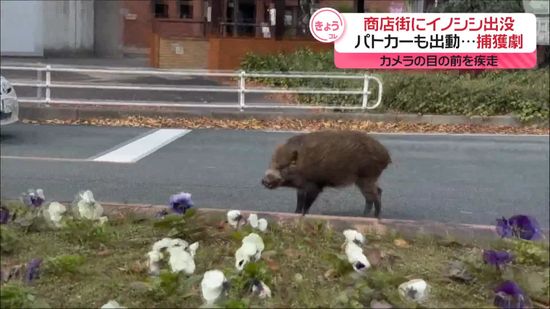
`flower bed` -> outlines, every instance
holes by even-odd
[[[230,211],[224,216],[197,212],[188,194],[175,195],[166,210],[154,216],[138,214],[104,216],[101,206],[88,191],[78,195],[74,203],[62,207],[54,202],[46,202],[42,194],[27,197],[24,202],[2,202],[1,224],[2,274],[1,307],[88,307],[110,307],[177,308],[202,306],[206,303],[223,307],[301,307],[377,307],[447,307],[464,308],[496,306],[503,307],[505,302],[530,304],[541,307],[548,306],[548,243],[534,241],[539,232],[531,217],[518,217],[498,220],[496,239],[491,246],[485,247],[428,237],[410,239],[396,233],[380,235],[364,234],[354,230],[336,230],[324,221],[309,220],[281,223],[256,217],[242,217],[238,211]]]

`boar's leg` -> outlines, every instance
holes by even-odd
[[[322,189],[318,186],[314,184],[306,184],[305,186],[297,191],[297,205],[295,213],[302,213],[303,216],[308,213],[310,208],[317,198],[320,193],[321,193]]]
[[[307,192],[306,191],[301,189],[297,189],[297,204],[296,208],[295,213],[302,213],[304,207],[307,194]]]
[[[363,215],[366,216],[372,211],[373,205],[375,209],[375,217],[379,218],[381,210],[381,201],[382,189],[377,185],[376,180],[378,179],[368,178],[360,178],[356,184],[359,188],[365,198],[366,204],[365,202],[365,207]]]

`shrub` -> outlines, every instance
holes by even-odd
[[[367,73],[380,77],[383,83],[382,103],[377,110],[428,114],[447,114],[487,116],[513,114],[523,121],[547,121],[549,112],[549,75],[547,69],[535,69],[533,70],[518,70],[484,71],[479,73],[450,71],[380,71],[344,70],[344,72]],[[281,54],[262,56],[248,54],[242,62],[242,69],[246,71],[295,72],[319,71],[326,72],[343,72],[333,65],[333,52],[315,52],[306,49],[285,55]],[[275,87],[296,88],[330,88],[356,90],[363,90],[363,80],[325,79],[276,79],[260,78],[254,80],[263,84]],[[360,106],[363,95],[336,95],[308,94],[295,96],[296,101],[302,104],[336,106],[348,105]],[[376,98],[378,89],[369,96],[369,105]]]

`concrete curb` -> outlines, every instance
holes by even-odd
[[[499,239],[494,226],[465,224],[444,223],[429,221],[417,221],[407,220],[385,219],[378,220],[374,218],[360,217],[350,217],[317,215],[311,214],[304,217],[293,213],[288,213],[257,211],[250,211],[240,210],[245,217],[252,212],[276,222],[283,223],[290,223],[302,220],[311,221],[323,221],[328,223],[336,229],[341,230],[348,228],[354,228],[364,233],[386,234],[393,231],[400,233],[406,237],[425,236],[434,236],[443,240],[449,241],[454,240],[466,243],[477,243],[486,244]],[[110,203],[102,203],[106,214],[109,215],[126,215],[130,213],[153,215],[159,211],[168,207],[157,205],[145,205]],[[197,208],[198,211],[202,213],[219,215],[224,219],[227,209]],[[545,237],[544,241],[548,241],[550,237],[549,230],[543,230]]]
[[[388,114],[366,113],[357,112],[349,113],[286,110],[238,111],[233,108],[214,110],[205,108],[185,109],[150,107],[122,106],[80,106],[56,104],[42,105],[20,103],[20,119],[36,121],[42,121],[55,119],[72,121],[102,118],[118,119],[133,116],[175,118],[207,117],[218,119],[240,120],[254,118],[260,120],[288,119],[317,120],[358,120],[378,122],[390,122],[465,125],[521,127],[525,126],[515,117],[509,116],[473,117],[445,115]],[[548,126],[547,122],[541,126]]]

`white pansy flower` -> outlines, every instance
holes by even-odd
[[[219,270],[210,270],[205,272],[203,278],[201,282],[201,290],[203,298],[206,302],[206,305],[211,305],[215,303],[224,291],[228,286],[228,282],[223,273]]]
[[[87,191],[80,192],[78,197],[79,199],[77,203],[77,207],[79,215],[83,218],[93,220],[99,220],[103,213],[103,209],[101,205],[95,201],[93,194],[90,190],[85,190]]]
[[[166,250],[170,253],[169,264],[171,268],[172,272],[178,272],[182,271],[189,275],[194,273],[195,269],[195,264],[193,258],[190,253],[183,248],[178,246],[176,247],[170,247]]]
[[[120,309],[127,308],[122,306],[115,300],[111,300],[105,304],[100,308],[103,309],[111,309],[120,308]]]
[[[253,293],[258,293],[259,297],[259,298],[263,299],[267,298],[271,298],[271,291],[269,287],[262,281],[259,281],[255,280],[257,281],[253,283],[252,290]]]
[[[153,251],[148,252],[149,264],[148,262],[149,270],[150,274],[155,275],[161,274],[160,273],[160,263],[163,257],[162,253],[158,251],[153,250]]]
[[[236,260],[235,265],[238,270],[242,270],[247,263],[252,260],[256,261],[261,258],[261,254],[264,249],[264,244],[262,239],[258,234],[252,233],[242,239],[242,246],[236,251],[235,256]]]
[[[360,245],[364,244],[365,240],[364,236],[359,232],[357,230],[347,229],[348,230],[344,230],[343,233],[346,239],[346,242],[353,242],[358,245]]]
[[[58,202],[51,202],[43,215],[53,223],[55,227],[61,227],[62,225],[61,220],[62,222],[63,215],[66,213],[67,209],[64,205]]]
[[[257,253],[255,257],[256,261],[257,260],[261,257],[261,254],[265,247],[264,244],[263,240],[258,234],[254,233],[250,233],[250,234],[243,238],[242,242],[245,243],[250,243],[257,247]]]
[[[262,218],[258,220],[258,228],[261,232],[265,232],[267,230],[268,224],[267,220],[263,218]]]
[[[200,243],[196,242],[192,244],[187,248],[189,253],[190,253],[193,258],[196,254],[196,252],[199,246],[199,244]]]
[[[351,263],[355,271],[361,272],[367,269],[371,266],[367,258],[363,253],[363,249],[356,244],[357,243],[352,242],[348,242],[345,246],[345,253],[347,257],[349,263]]]
[[[101,226],[102,225],[107,222],[108,222],[108,217],[104,216],[103,216],[99,218],[99,222]]]
[[[252,228],[257,228],[258,226],[258,218],[257,214],[250,214],[248,218],[248,222]]]
[[[178,246],[183,248],[186,249],[189,245],[187,241],[177,238],[173,238],[175,239],[170,239],[168,248],[169,247],[176,247]]]
[[[240,222],[243,218],[239,210],[229,210],[227,213],[227,221],[232,227],[237,228]]]

